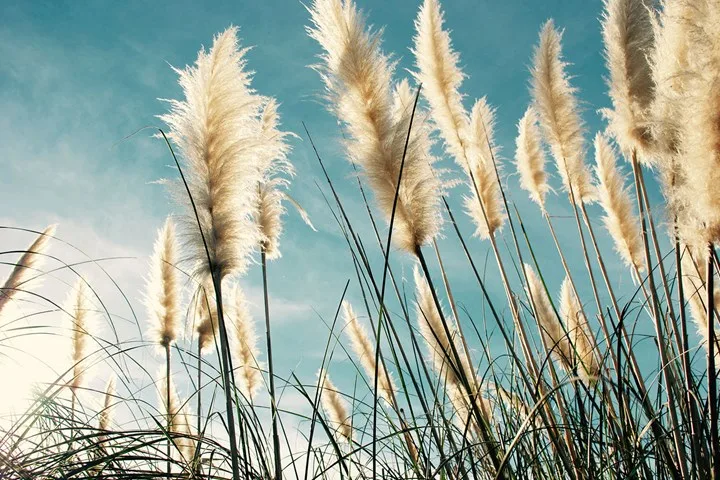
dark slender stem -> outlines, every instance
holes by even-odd
[[[225,396],[229,439],[230,443],[230,448],[231,462],[233,473],[233,480],[240,480],[237,444],[232,396],[231,370],[229,362],[230,349],[223,311],[222,296],[222,282],[218,272],[214,271],[212,276],[216,297],[217,313],[221,346],[220,352]]]
[[[708,251],[706,288],[707,324],[708,348],[707,364],[708,368],[708,398],[710,422],[710,433],[712,468],[712,479],[716,480],[720,479],[720,443],[718,435],[717,384],[715,358],[715,342],[714,309],[715,304],[714,297],[714,274],[713,247],[711,243],[707,247]]]
[[[271,406],[272,428],[275,470],[275,479],[280,480],[282,477],[282,470],[280,454],[280,446],[278,430],[278,414],[276,402],[274,380],[274,373],[272,351],[271,334],[267,277],[267,267],[265,246],[261,246],[261,258],[263,281],[264,305],[266,332],[267,353],[268,359],[269,385]]]
[[[166,424],[168,440],[167,441],[167,472],[168,478],[170,478],[171,472],[171,445],[172,447],[171,432],[172,416],[174,412],[171,411],[170,372],[170,344],[166,343],[164,346],[165,351],[166,369],[166,382],[165,386],[166,390]]]

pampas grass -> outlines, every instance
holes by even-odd
[[[690,34],[688,41],[688,64],[694,74],[688,76],[687,82],[686,97],[683,101],[680,154],[682,166],[687,183],[680,193],[685,199],[684,203],[697,220],[703,243],[720,243],[720,159],[720,83],[718,79],[720,73],[720,5],[711,0],[700,0],[693,6],[699,13],[700,20]]]
[[[443,16],[438,0],[425,0],[419,9],[415,22],[415,31],[413,52],[417,70],[416,77],[423,86],[423,94],[430,105],[434,121],[444,140],[447,150],[462,168],[467,169],[469,160],[467,151],[470,145],[468,124],[469,120],[462,103],[462,96],[459,91],[464,75],[458,66],[460,56],[453,50],[449,33],[443,29]]]
[[[583,140],[584,126],[578,111],[576,90],[570,83],[566,69],[567,65],[562,58],[561,46],[562,34],[555,27],[553,21],[549,20],[542,28],[539,43],[535,50],[532,70],[532,91],[535,109],[537,110],[543,135],[550,148],[567,193],[572,191],[575,203],[593,201],[594,192],[590,182],[590,176],[584,164],[584,153]]]
[[[168,100],[170,112],[159,117],[170,126],[169,138],[180,148],[187,174],[186,178],[194,206],[190,204],[185,192],[176,184],[177,198],[186,208],[186,214],[179,218],[182,239],[190,261],[196,274],[215,276],[219,279],[244,272],[251,252],[259,242],[258,228],[251,218],[257,198],[257,187],[266,168],[267,157],[259,154],[258,118],[262,100],[250,88],[251,75],[245,69],[245,49],[239,48],[236,27],[231,27],[215,37],[211,51],[201,50],[194,65],[181,70],[176,69],[185,100]]]
[[[257,346],[257,339],[254,322],[250,315],[245,295],[239,286],[235,286],[231,295],[233,299],[232,319],[231,323],[234,328],[234,363],[236,382],[247,399],[253,401],[259,389],[262,385],[261,364],[258,360],[259,353]]]
[[[194,296],[195,316],[194,330],[198,343],[199,350],[201,354],[206,354],[210,352],[215,345],[216,336],[219,330],[215,294],[211,282],[207,282],[199,286]]]
[[[573,348],[575,354],[573,358],[578,367],[578,373],[586,383],[591,383],[600,373],[600,367],[598,359],[596,346],[585,314],[572,286],[570,279],[566,276],[561,287],[559,305],[560,305],[559,314],[567,328],[570,344]]]
[[[691,316],[695,324],[697,332],[703,346],[707,351],[709,344],[709,337],[707,309],[707,300],[708,296],[706,279],[707,277],[707,254],[701,254],[695,249],[691,247],[685,247],[682,259],[682,264],[684,292],[687,296],[688,304],[690,308]],[[718,312],[718,307],[720,307],[720,288],[715,287],[713,293],[715,311]],[[714,351],[716,362],[720,362],[720,349],[717,345]],[[720,331],[716,328],[716,338],[720,335]]]
[[[181,330],[180,317],[180,288],[176,267],[178,251],[175,235],[174,223],[168,218],[163,226],[158,232],[151,261],[149,278],[146,283],[146,303],[150,320],[150,336],[153,342],[165,349],[177,340]]]
[[[599,132],[594,139],[596,166],[596,173],[598,180],[597,188],[599,201],[606,214],[603,220],[607,229],[615,244],[616,249],[625,263],[639,272],[645,268],[645,263],[642,236],[638,219],[634,213],[629,191],[625,185],[623,176],[618,170],[616,163],[616,155],[607,138]]]
[[[558,318],[547,294],[544,285],[530,265],[525,264],[524,268],[528,283],[526,290],[531,300],[533,314],[540,330],[545,346],[565,369],[569,371],[573,370],[574,349],[563,326]]]
[[[393,381],[386,369],[381,357],[379,366],[375,360],[375,350],[373,344],[367,333],[360,323],[358,318],[354,310],[349,302],[343,301],[343,311],[345,322],[345,329],[350,340],[352,348],[369,378],[374,379],[376,370],[378,377],[378,393],[389,405],[395,405],[395,400],[394,393],[396,389]]]
[[[70,315],[70,329],[72,333],[71,342],[71,360],[73,364],[73,376],[69,385],[74,400],[77,395],[77,390],[82,387],[88,365],[84,362],[88,355],[88,344],[94,324],[94,308],[90,299],[91,292],[84,278],[78,278],[68,297],[65,310]]]
[[[495,110],[483,96],[466,111],[460,89],[463,77],[438,0],[424,0],[415,22],[413,82],[399,78],[393,56],[383,50],[381,37],[351,0],[315,0],[310,6],[310,35],[324,50],[318,65],[329,107],[341,122],[347,157],[361,168],[357,181],[370,225],[357,225],[358,208],[345,208],[345,193],[317,155],[332,195],[324,197],[347,245],[354,270],[343,290],[308,271],[292,272],[309,286],[325,288],[314,325],[277,323],[287,337],[306,327],[314,341],[304,346],[277,344],[285,360],[273,366],[269,309],[295,317],[293,304],[282,304],[287,281],[273,285],[266,260],[279,258],[286,200],[303,212],[289,194],[292,175],[290,134],[281,130],[277,100],[255,93],[234,26],[218,35],[192,66],[178,71],[184,99],[170,102],[168,147],[179,146],[178,174],[189,193],[175,233],[170,219],[159,231],[146,281],[147,319],[118,311],[104,284],[90,288],[81,278],[62,313],[71,317],[72,366],[37,390],[32,406],[12,420],[0,419],[0,478],[72,477],[135,478],[353,478],[495,479],[616,477],[674,479],[720,477],[715,327],[718,304],[716,239],[717,86],[720,7],[715,0],[665,0],[660,12],[638,0],[605,0],[602,24],[612,109],[604,112],[608,128],[594,137],[596,186],[585,164],[585,129],[561,49],[562,31],[546,23],[533,56],[532,103],[518,123],[514,151],[520,186],[541,209],[542,219],[529,219],[516,202],[516,182],[501,169],[504,131],[495,136]],[[34,293],[17,324],[5,323],[0,340],[2,360],[15,349],[14,339],[40,332],[42,315],[56,315],[57,305],[50,288]],[[47,230],[15,265],[0,299],[0,308],[27,285],[45,246]],[[451,156],[471,192],[464,205],[472,220],[456,222],[453,213],[460,203],[439,164]],[[91,262],[57,259],[57,268],[43,274],[64,283],[68,269],[77,276],[116,258],[91,258]],[[124,327],[150,322],[150,344],[164,348],[165,364],[156,375],[149,363],[159,363]],[[246,301],[263,301],[267,351],[260,351]],[[87,379],[87,369],[96,365],[116,373],[122,396]],[[551,155],[570,199],[548,202],[552,172],[546,172],[546,151]],[[259,291],[252,278],[239,279],[254,254],[262,273],[262,292],[246,300],[238,285]],[[639,212],[637,216],[614,147],[632,161]],[[643,182],[643,173],[656,174],[669,203],[666,220],[658,220],[663,205],[652,205],[654,181]],[[384,242],[365,194],[366,183],[374,192],[378,211],[391,226]],[[95,308],[102,311],[111,336],[104,338],[89,322]],[[375,327],[367,332],[348,300],[360,302]],[[579,238],[552,227],[566,221],[568,206]],[[307,382],[307,358],[320,363],[317,382]],[[328,334],[322,358],[313,346],[324,323]],[[670,244],[655,229],[655,220],[672,225]],[[489,249],[465,240],[469,229],[489,242]],[[445,213],[455,238],[438,239]],[[97,388],[97,402],[83,402],[79,390]],[[149,400],[154,382],[162,401],[156,409]],[[557,297],[547,287],[559,284],[559,262],[565,275]],[[603,211],[609,235],[594,229]],[[326,265],[340,265],[333,250],[327,248]],[[338,365],[338,351],[345,351],[352,365]],[[620,258],[603,257],[613,241]],[[637,285],[616,280],[629,270]],[[39,357],[44,345],[32,345],[27,354]],[[177,398],[170,374],[188,399]],[[392,245],[412,256],[391,257]],[[306,358],[288,373],[287,360]],[[426,243],[432,243],[434,258],[425,259]],[[179,335],[184,316],[191,335]],[[326,372],[338,369],[335,386]],[[598,291],[597,270],[607,291]]]
[[[263,144],[262,153],[268,157],[269,161],[263,162],[269,165],[263,175],[263,179],[259,186],[258,199],[258,205],[255,215],[255,219],[261,235],[261,247],[265,252],[268,259],[275,259],[280,257],[279,243],[282,232],[282,215],[286,212],[282,202],[285,197],[284,191],[289,185],[288,177],[294,174],[293,165],[287,160],[290,149],[286,139],[290,134],[279,130],[279,122],[278,105],[275,99],[269,98],[265,104],[262,112],[261,123],[261,136]]]
[[[516,140],[516,150],[515,159],[521,187],[529,193],[531,200],[538,204],[543,212],[545,211],[545,197],[550,188],[547,182],[547,176],[545,172],[545,155],[537,122],[537,115],[533,107],[528,108],[518,124],[518,134]]]
[[[625,155],[630,156],[634,150],[640,153],[640,158],[646,161],[652,160],[649,156],[653,143],[650,133],[650,109],[654,95],[654,85],[648,57],[652,54],[653,44],[653,31],[650,8],[645,0],[604,0],[605,9],[602,19],[602,30],[605,48],[606,65],[609,72],[608,85],[613,108],[603,111],[608,119],[608,129],[616,140]]]
[[[318,374],[320,377],[321,401],[330,421],[330,423],[334,428],[335,435],[337,435],[339,441],[345,441],[352,444],[352,429],[351,416],[348,411],[347,403],[342,397],[336,386],[332,383],[326,371],[322,370]]]
[[[325,83],[330,109],[344,125],[350,138],[346,142],[346,151],[349,158],[361,166],[374,193],[381,212],[388,221],[395,211],[393,240],[400,249],[413,254],[418,247],[431,241],[438,229],[439,192],[433,191],[435,175],[430,165],[432,161],[423,145],[418,148],[410,147],[404,155],[408,122],[396,122],[393,114],[392,81],[395,66],[380,48],[380,33],[366,29],[363,16],[352,1],[330,0],[315,0],[310,8],[312,26],[308,28],[308,34],[318,42],[325,52],[320,58],[322,63],[315,67]],[[410,119],[413,108],[403,108],[403,118]]]
[[[470,116],[471,148],[470,174],[472,195],[465,198],[465,206],[476,227],[476,235],[484,239],[490,238],[500,229],[504,221],[502,201],[494,163],[495,147],[493,137],[495,118],[495,111],[487,102],[485,98],[481,98],[474,105]]]
[[[56,225],[50,225],[44,229],[18,261],[0,290],[0,313],[13,298],[39,271],[44,259],[44,253],[48,246],[49,241],[55,234]]]

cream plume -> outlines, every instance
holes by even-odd
[[[443,29],[443,17],[438,0],[425,0],[415,21],[414,53],[418,70],[417,77],[423,85],[424,94],[430,104],[433,118],[445,142],[446,149],[467,174],[471,194],[465,198],[465,207],[476,226],[476,235],[483,239],[490,238],[502,225],[504,220],[499,187],[493,159],[495,146],[493,140],[494,112],[484,97],[476,102],[469,117],[464,109],[459,89],[464,76],[458,67],[459,56],[452,48],[449,33]]]
[[[191,463],[195,457],[197,449],[197,442],[195,438],[197,435],[193,430],[193,425],[189,411],[189,408],[186,402],[181,409],[174,424],[177,433],[183,435],[175,441],[179,451],[185,462]]]
[[[530,265],[525,264],[524,267],[528,283],[527,291],[531,299],[534,315],[539,327],[545,346],[553,355],[563,367],[572,372],[575,355],[572,346],[568,337],[565,333],[561,324],[550,302],[543,284]]]
[[[184,160],[185,175],[199,219],[200,230],[191,204],[181,183],[175,182],[174,191],[180,202],[186,206],[186,214],[180,217],[182,237],[190,252],[190,261],[194,262],[195,274],[202,275],[214,274],[219,278],[243,272],[250,254],[259,243],[259,231],[251,218],[257,202],[257,185],[261,182],[267,158],[259,153],[260,144],[258,120],[262,100],[250,88],[251,74],[245,70],[246,62],[244,56],[247,50],[238,48],[237,27],[231,27],[215,37],[210,51],[201,50],[194,65],[181,70],[176,69],[185,100],[169,100],[170,112],[159,117],[170,126],[169,138],[178,146]]]
[[[690,2],[682,0],[662,0],[660,12],[653,21],[653,33],[655,44],[650,60],[655,93],[652,108],[652,134],[657,152],[663,161],[661,173],[668,177],[672,176],[671,166],[678,151],[679,133],[681,124],[682,100],[685,94],[689,68],[689,46],[690,32],[699,19],[700,10],[693,8]]]
[[[344,316],[348,335],[351,341],[352,348],[359,359],[367,375],[371,379],[375,379],[376,364],[378,372],[378,394],[384,398],[389,404],[394,405],[394,398],[395,386],[384,365],[384,361],[380,357],[380,363],[378,366],[375,361],[375,349],[371,340],[365,330],[361,325],[352,307],[349,302],[344,301],[343,306]],[[371,380],[371,388],[375,381]]]
[[[338,441],[343,441],[352,442],[352,431],[351,416],[348,411],[348,406],[337,388],[330,380],[325,370],[321,370],[318,374],[320,378],[321,399],[322,404],[336,435]]]
[[[234,303],[231,322],[234,327],[234,365],[236,381],[248,400],[253,400],[262,382],[261,370],[262,366],[258,361],[257,339],[254,322],[250,314],[245,296],[240,287],[236,285],[233,290],[232,296]]]
[[[692,29],[689,36],[688,61],[691,74],[687,78],[685,99],[682,111],[681,148],[681,163],[687,182],[681,192],[684,204],[701,227],[699,232],[703,243],[720,243],[720,149],[720,46],[720,4],[713,0],[699,0],[692,5],[699,12],[697,24]]]
[[[70,293],[67,301],[65,310],[71,317],[71,359],[73,363],[73,378],[70,385],[74,396],[76,391],[82,385],[87,368],[84,362],[88,355],[88,342],[94,322],[94,308],[90,299],[91,292],[86,282],[83,278],[79,278]]]
[[[207,280],[204,284],[199,286],[194,296],[195,316],[193,325],[199,344],[200,352],[204,354],[211,352],[215,342],[215,338],[219,330],[219,323],[217,315],[217,308],[215,292],[211,281]]]
[[[366,30],[365,20],[352,1],[330,0],[315,0],[310,10],[313,26],[308,28],[308,34],[318,42],[325,51],[321,58],[322,64],[315,67],[320,73],[325,83],[331,110],[344,125],[350,137],[346,142],[346,151],[350,159],[361,166],[375,194],[376,200],[386,220],[390,220],[397,190],[399,190],[393,238],[399,248],[412,253],[420,246],[430,241],[437,232],[437,219],[438,191],[430,195],[424,193],[434,178],[430,159],[412,152],[425,153],[422,148],[410,148],[404,164],[402,180],[398,188],[397,182],[402,163],[407,124],[394,122],[391,86],[394,66],[380,48],[380,33]],[[405,114],[409,120],[412,107]]]
[[[588,322],[581,305],[573,290],[570,279],[566,277],[561,286],[560,301],[560,316],[565,323],[570,339],[570,343],[574,350],[573,362],[578,366],[578,374],[587,384],[600,374],[600,368],[593,339]]]
[[[698,334],[702,340],[703,347],[707,350],[709,343],[707,309],[707,253],[699,254],[696,248],[687,246],[683,254],[682,263],[684,295],[689,304],[692,318],[696,326]],[[720,287],[715,286],[713,293],[715,312],[720,312]],[[720,362],[720,340],[715,347],[716,362]],[[715,332],[716,340],[720,338],[720,332],[716,327]],[[714,284],[720,283],[716,276]]]
[[[416,288],[417,304],[417,320],[420,331],[430,352],[433,365],[437,372],[445,379],[447,384],[455,384],[460,388],[461,382],[459,378],[460,368],[468,380],[473,381],[474,373],[459,343],[459,333],[455,325],[448,325],[451,337],[449,339],[440,315],[435,304],[429,285],[416,266],[414,270],[414,280]],[[457,366],[457,360],[453,352],[454,347],[461,360],[461,365]]]
[[[543,211],[545,211],[545,197],[550,188],[547,183],[547,176],[544,169],[546,160],[541,141],[540,131],[537,122],[537,114],[532,106],[528,108],[518,124],[518,135],[516,139],[516,163],[518,172],[520,176],[520,183],[522,188],[529,192],[531,200],[538,204]]]
[[[605,48],[606,63],[609,73],[608,86],[613,108],[602,111],[609,120],[608,127],[625,155],[630,156],[633,150],[637,151],[643,161],[650,161],[649,151],[652,146],[649,123],[649,109],[653,99],[654,85],[648,58],[652,51],[654,38],[650,10],[643,0],[604,0],[604,12],[602,20],[602,30]]]
[[[174,224],[169,217],[158,233],[151,259],[150,272],[146,285],[145,301],[150,319],[150,334],[153,342],[165,348],[169,346],[176,341],[180,333],[180,287],[177,275],[177,247]]]
[[[473,431],[477,433],[478,425],[474,410],[473,401],[481,414],[489,418],[492,409],[487,399],[482,396],[480,390],[480,383],[460,343],[458,330],[456,325],[448,325],[451,337],[448,336],[434,301],[429,285],[416,266],[414,272],[414,279],[416,287],[417,305],[417,320],[420,331],[430,352],[433,365],[438,374],[442,378],[446,393],[456,413],[456,418],[460,428],[464,428],[469,420]],[[462,377],[467,381],[470,388],[470,395]],[[459,366],[453,348],[460,358]]]
[[[534,52],[534,64],[531,70],[532,76],[532,90],[535,106],[540,118],[540,123],[545,139],[550,147],[565,188],[568,192],[572,189],[576,203],[592,201],[594,196],[589,174],[583,162],[584,154],[583,139],[584,127],[578,111],[577,101],[575,97],[576,89],[570,85],[568,76],[565,70],[566,65],[561,56],[561,33],[555,29],[553,21],[549,20],[544,26],[540,34],[540,41]]]
[[[48,247],[48,243],[55,233],[56,225],[50,225],[41,233],[20,258],[0,290],[0,314],[8,302],[30,281],[37,275],[44,260],[44,253]]]
[[[424,0],[415,21],[416,32],[413,51],[418,71],[416,75],[423,88],[423,94],[430,104],[434,121],[441,133],[447,150],[461,167],[467,171],[469,159],[467,151],[470,145],[469,138],[469,119],[462,104],[462,97],[459,92],[464,76],[458,67],[459,55],[453,50],[449,33],[443,29],[443,17],[438,0]]]
[[[494,110],[483,97],[475,103],[472,110],[470,124],[471,157],[470,164],[472,175],[470,181],[475,183],[470,188],[471,194],[465,198],[465,206],[476,227],[475,235],[486,240],[502,227],[504,220],[502,202],[499,185],[494,163],[495,148],[493,136],[495,117]]]
[[[642,237],[638,218],[635,216],[629,192],[624,184],[624,178],[617,168],[614,149],[603,134],[598,133],[594,140],[596,164],[596,173],[599,182],[597,188],[600,203],[605,211],[604,223],[614,241],[616,249],[627,265],[641,270],[645,268]]]
[[[104,396],[103,408],[98,415],[98,429],[102,432],[110,431],[113,418],[113,409],[114,405],[113,402],[115,398],[115,377],[111,376],[107,383]],[[107,439],[105,434],[101,433],[98,438],[100,444],[103,445]]]
[[[268,169],[264,174],[263,180],[259,187],[258,208],[255,215],[262,239],[262,244],[268,259],[280,258],[279,241],[282,231],[282,215],[286,212],[281,202],[285,197],[284,191],[289,185],[289,177],[294,174],[294,170],[287,157],[291,148],[285,140],[290,134],[279,130],[279,122],[278,105],[275,99],[271,98],[265,103],[261,120],[261,136],[263,140],[263,154],[268,157]]]

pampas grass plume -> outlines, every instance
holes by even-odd
[[[334,426],[336,435],[339,441],[345,440],[350,444],[352,441],[352,431],[351,416],[348,411],[348,407],[347,403],[342,397],[338,389],[331,381],[326,371],[322,369],[318,374],[320,378],[321,400],[324,408],[329,418],[331,424]]]
[[[439,217],[437,210],[439,192],[428,192],[428,185],[432,184],[434,175],[428,158],[413,152],[425,153],[423,148],[410,148],[403,164],[404,139],[407,135],[407,123],[395,121],[391,88],[394,65],[380,48],[380,33],[366,29],[365,20],[351,0],[315,0],[310,8],[312,26],[308,28],[309,35],[317,41],[325,52],[320,58],[322,63],[316,67],[325,82],[330,108],[347,129],[346,151],[351,160],[361,166],[375,195],[377,203],[386,220],[390,221],[397,192],[399,191],[395,213],[393,240],[398,247],[409,253],[414,253],[418,247],[432,240],[437,230],[436,222]],[[408,108],[402,118],[409,118],[413,108]],[[400,186],[397,182],[402,164],[403,174]]]
[[[641,271],[645,266],[642,237],[638,220],[634,213],[630,194],[624,184],[624,178],[617,169],[615,153],[607,138],[599,132],[594,139],[596,166],[596,173],[599,182],[597,187],[599,200],[606,214],[603,220],[615,244],[616,249],[625,263]]]
[[[528,283],[527,291],[531,299],[535,318],[537,322],[546,347],[567,371],[571,371],[573,365],[574,353],[573,348],[550,302],[543,284],[535,272],[530,265],[525,264],[524,267]]]
[[[470,122],[471,142],[470,181],[475,183],[471,187],[471,195],[465,198],[465,206],[476,227],[476,235],[486,240],[502,227],[504,219],[499,185],[494,163],[495,147],[493,138],[495,111],[487,102],[485,98],[481,98],[473,106]]]
[[[641,159],[647,161],[652,160],[647,154],[652,147],[652,139],[650,134],[649,115],[654,92],[654,84],[648,58],[653,48],[653,30],[650,10],[644,0],[605,0],[602,21],[602,30],[605,48],[606,64],[609,72],[608,85],[613,108],[603,111],[609,122],[608,127],[625,155],[630,156],[633,150],[639,152]]]
[[[594,194],[590,181],[590,176],[583,162],[584,155],[583,138],[584,127],[578,111],[577,100],[575,96],[576,90],[570,83],[565,69],[567,65],[562,59],[561,46],[562,34],[555,27],[553,21],[549,20],[543,27],[540,34],[540,41],[535,50],[532,72],[532,91],[535,107],[539,115],[541,128],[545,139],[549,145],[565,188],[568,192],[573,191],[575,203],[593,201]]]
[[[279,241],[282,231],[282,215],[286,212],[281,202],[285,198],[284,190],[289,184],[288,177],[294,175],[294,169],[288,159],[290,148],[286,140],[290,134],[279,130],[279,122],[278,105],[275,99],[269,97],[264,106],[261,121],[261,136],[263,140],[262,154],[268,156],[268,161],[264,162],[268,167],[259,186],[258,205],[256,213],[256,222],[259,228],[261,236],[261,244],[266,254],[268,259],[275,259],[280,257]]]
[[[258,228],[251,218],[257,202],[257,188],[267,167],[265,156],[259,154],[259,115],[261,100],[250,88],[251,75],[245,70],[246,62],[244,56],[247,50],[239,48],[236,27],[231,27],[215,37],[210,51],[201,50],[194,65],[177,71],[185,100],[169,100],[170,112],[159,117],[170,126],[169,138],[179,147],[184,163],[185,176],[199,219],[200,230],[191,204],[181,183],[176,183],[174,192],[186,209],[186,214],[179,218],[182,236],[196,275],[213,275],[219,279],[244,271],[250,254],[259,243]]]
[[[413,50],[417,70],[416,77],[423,86],[423,94],[430,105],[433,118],[445,142],[446,148],[462,168],[467,169],[469,141],[468,116],[462,104],[462,97],[459,91],[464,75],[458,67],[459,55],[453,50],[449,33],[443,29],[443,17],[438,0],[425,0],[419,10],[415,22],[416,31]]]
[[[194,328],[199,344],[200,352],[204,354],[210,352],[213,346],[219,327],[219,323],[217,315],[217,308],[215,298],[215,292],[211,282],[208,280],[204,284],[199,286],[194,297],[195,313]]]
[[[521,187],[527,191],[531,199],[545,212],[545,197],[550,188],[547,183],[547,176],[544,168],[546,160],[542,145],[541,135],[537,123],[537,114],[532,106],[528,108],[518,124],[518,134],[516,140],[516,164],[520,179]]]
[[[373,343],[359,321],[350,303],[344,300],[343,305],[344,318],[346,323],[347,334],[351,341],[352,348],[359,360],[369,378],[374,380],[376,367],[375,356],[375,351]],[[381,357],[380,362],[377,366],[378,376],[378,394],[384,398],[389,404],[394,405],[394,397],[395,387],[393,382],[386,369]]]
[[[45,228],[20,258],[0,290],[0,314],[8,302],[14,297],[27,282],[33,279],[32,276],[38,273],[44,259],[44,253],[48,246],[49,240],[55,235],[56,225],[51,225]]]
[[[164,348],[168,347],[177,340],[180,333],[180,289],[176,267],[178,252],[174,224],[169,217],[158,233],[151,259],[150,272],[147,282],[145,299],[151,324],[150,333],[153,342]]]
[[[235,286],[231,296],[234,302],[231,322],[234,327],[234,333],[235,347],[233,351],[235,360],[234,364],[236,380],[243,392],[249,400],[253,400],[262,383],[261,366],[257,359],[259,354],[257,346],[257,339],[255,331],[255,326],[250,314],[245,296],[239,286]]]
[[[78,388],[82,385],[87,367],[83,362],[88,355],[88,341],[90,338],[90,332],[93,328],[94,320],[94,309],[90,299],[91,292],[86,282],[83,278],[79,278],[76,282],[68,298],[66,310],[71,317],[71,359],[73,363],[73,378],[70,384],[71,389],[74,395]]]
[[[589,383],[600,374],[600,367],[596,354],[596,349],[589,329],[589,325],[580,303],[574,292],[569,278],[566,277],[561,286],[560,299],[560,309],[559,314],[565,323],[570,339],[570,343],[574,350],[574,356],[575,362],[578,366],[578,373],[585,382]]]

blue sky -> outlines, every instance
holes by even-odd
[[[304,32],[309,18],[301,2],[293,0],[193,2],[34,1],[3,2],[0,11],[0,187],[2,203],[1,224],[40,229],[48,223],[59,222],[58,235],[95,257],[128,256],[134,259],[111,262],[111,273],[117,274],[143,322],[143,309],[138,300],[146,262],[156,230],[168,214],[176,211],[162,187],[151,182],[173,174],[167,150],[142,127],[161,125],[155,117],[167,108],[157,98],[178,98],[181,93],[169,64],[180,67],[193,62],[200,45],[210,46],[214,34],[233,24],[239,26],[243,44],[254,47],[248,56],[249,67],[256,72],[254,86],[260,93],[278,97],[284,129],[302,134],[302,120],[308,125],[361,232],[369,233],[348,164],[341,155],[338,124],[321,103],[322,82],[310,67],[320,49]],[[517,122],[528,105],[528,67],[541,24],[551,17],[564,32],[564,52],[582,100],[589,136],[602,127],[595,110],[609,105],[605,88],[599,19],[601,0],[445,1],[446,22],[468,78],[463,87],[467,104],[484,95],[498,108],[496,137],[506,160],[512,157]],[[351,278],[350,299],[360,300],[348,252],[314,182],[324,183],[308,142],[294,139],[291,159],[298,171],[290,192],[308,211],[319,232],[313,233],[291,211],[282,243],[283,258],[270,265],[275,342],[281,376],[296,367],[309,380],[316,369],[328,330],[318,316],[330,321],[346,280]],[[412,64],[411,47],[414,19],[419,1],[359,0],[372,25],[385,27],[384,48],[398,59],[398,79]],[[541,264],[553,290],[559,289],[562,273],[538,210],[520,191],[510,163],[505,164],[509,193],[524,215],[530,234],[538,237]],[[459,301],[471,309],[480,307],[477,291],[449,226],[440,244]],[[561,242],[575,246],[577,232],[563,196],[552,196],[548,207],[555,216]],[[613,278],[617,285],[631,286],[630,275],[621,267],[603,230],[600,235]],[[259,302],[260,269],[252,268],[243,282],[254,300]],[[452,203],[468,237],[472,227],[459,210],[463,187],[452,191]],[[579,249],[573,248],[569,256],[581,283],[587,283]],[[470,242],[475,258],[482,261],[489,255],[489,245],[474,238]],[[492,262],[487,261],[490,290],[501,295]],[[411,277],[410,263],[404,258],[397,264],[398,272]],[[590,208],[600,232],[599,207]],[[342,386],[353,384],[350,378],[336,381]],[[120,301],[114,300],[118,310],[128,309]],[[14,242],[25,242],[29,237],[15,236]],[[560,191],[557,177],[552,184]]]

